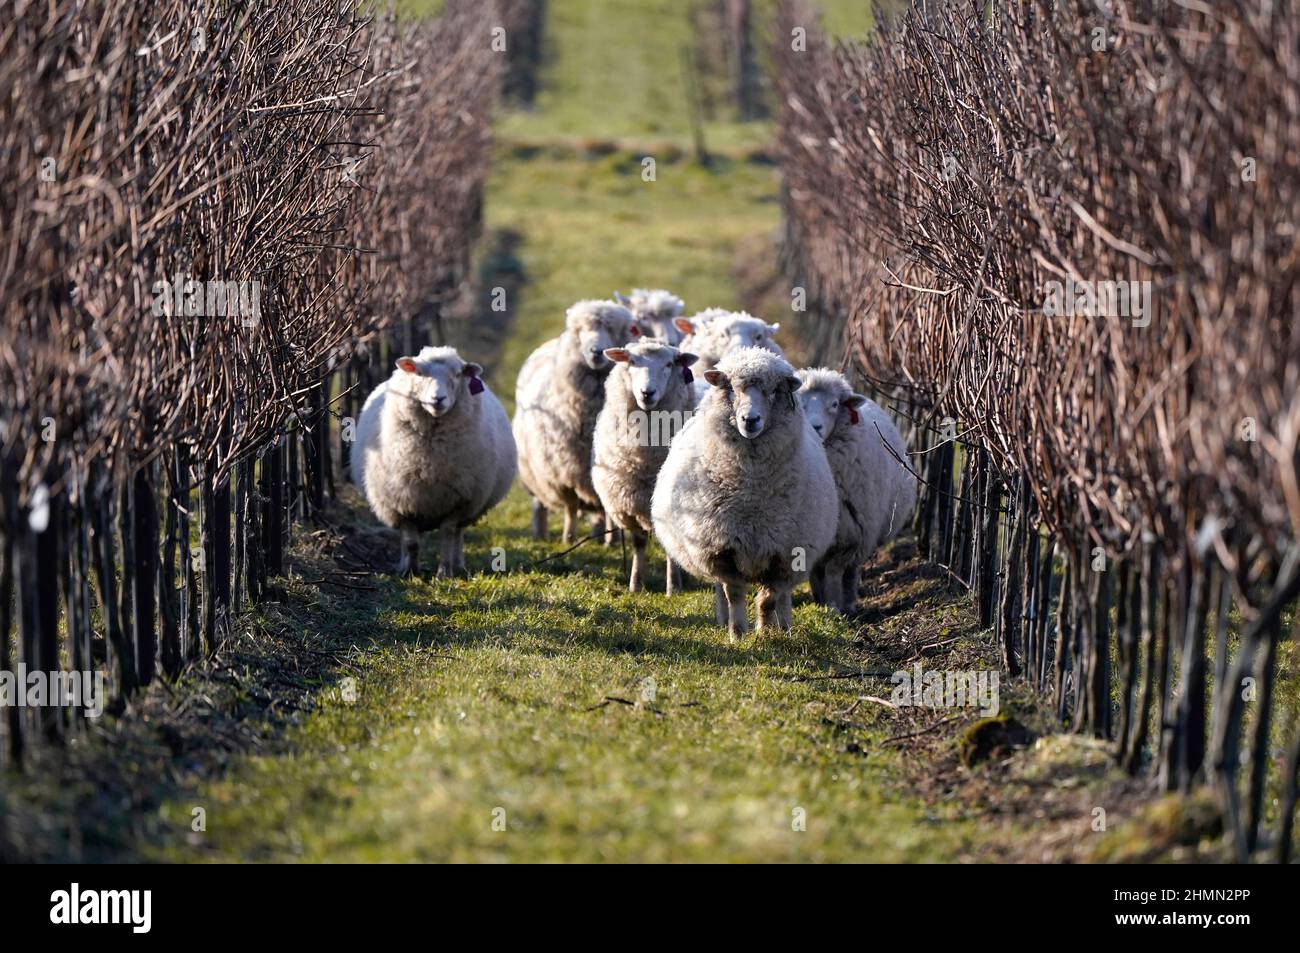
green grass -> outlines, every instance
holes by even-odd
[[[322,707],[294,728],[274,755],[239,759],[227,777],[166,805],[163,818],[186,830],[193,805],[207,807],[208,832],[196,838],[163,838],[160,859],[451,860],[919,860],[956,856],[979,838],[974,822],[940,818],[903,796],[894,752],[850,744],[824,714],[850,706],[863,686],[850,680],[792,681],[791,676],[868,663],[849,626],[801,598],[793,637],[730,645],[712,621],[712,591],[702,587],[670,600],[657,592],[626,594],[620,551],[589,546],[522,572],[559,548],[527,537],[527,497],[518,489],[468,539],[469,560],[485,571],[493,546],[504,549],[508,572],[483,571],[466,581],[385,581],[376,597],[332,597],[313,623],[356,635],[347,670],[359,683],[355,702],[326,689]],[[710,125],[709,141],[736,149],[704,169],[682,153],[689,141],[677,47],[690,39],[684,3],[550,3],[550,57],[536,111],[505,116],[486,206],[487,232],[516,231],[526,282],[510,306],[509,332],[493,365],[493,385],[509,405],[516,371],[531,350],[562,327],[564,310],[574,300],[638,286],[670,286],[694,309],[736,300],[731,277],[738,242],[774,232],[778,224],[777,181],[771,165],[744,159],[743,147],[764,141],[767,126]],[[644,153],[657,159],[655,182],[641,177]],[[663,585],[659,562],[650,585]]]
[[[249,734],[258,740],[209,756],[212,738],[172,737],[173,750],[205,752],[205,763],[178,770],[149,738],[141,743],[153,768],[121,767],[103,790],[141,789],[137,775],[153,777],[161,809],[123,814],[119,798],[76,795],[93,808],[96,847],[112,857],[173,861],[582,861],[922,861],[974,856],[1006,838],[955,798],[925,797],[910,786],[918,764],[884,738],[916,727],[872,705],[848,717],[863,692],[888,695],[888,682],[806,677],[888,665],[853,626],[797,594],[793,634],[731,643],[713,622],[713,591],[702,585],[670,600],[662,595],[662,554],[655,550],[648,592],[629,595],[621,550],[588,544],[568,554],[528,536],[528,498],[518,487],[466,541],[472,577],[452,582],[371,577],[362,591],[306,581],[322,572],[320,538],[300,534],[285,598],[240,624],[278,634],[280,647],[270,682],[216,681],[235,700],[213,704],[232,719],[264,719]],[[536,110],[504,116],[486,204],[486,243],[514,231],[525,281],[510,303],[503,337],[476,358],[492,366],[492,385],[509,406],[518,369],[531,349],[560,330],[569,303],[639,286],[669,286],[694,309],[736,302],[737,246],[775,234],[779,217],[775,171],[752,151],[770,132],[765,124],[712,123],[707,134],[719,154],[708,168],[691,161],[677,50],[691,39],[685,3],[550,0],[548,32],[551,53]],[[950,592],[935,602],[889,590],[900,606],[881,629],[942,627],[971,632],[969,612]],[[294,677],[284,670],[302,633],[328,662]],[[373,535],[373,521],[351,494],[330,517]],[[288,704],[288,719],[253,703],[275,695]],[[256,671],[256,636],[235,668]],[[277,678],[287,678],[312,704],[276,689]],[[196,806],[206,810],[206,831],[189,829]],[[644,155],[657,159],[655,181],[642,179]],[[490,567],[495,552],[505,556],[505,571]]]
[[[634,286],[671,288],[683,297],[690,310],[735,303],[735,291],[730,278],[737,242],[749,236],[774,232],[779,222],[775,174],[770,166],[726,159],[707,170],[682,158],[659,157],[655,182],[643,181],[637,155],[622,151],[591,159],[562,148],[521,158],[517,149],[504,148],[489,189],[486,212],[489,229],[515,229],[526,237],[520,254],[527,279],[520,302],[513,305],[513,323],[493,385],[509,402],[518,368],[538,344],[562,330],[565,309],[581,297],[609,297],[616,289],[626,293]]]
[[[351,634],[359,645],[345,671],[357,679],[356,701],[349,703],[337,687],[325,690],[322,707],[291,731],[276,755],[240,759],[227,777],[164,807],[163,819],[186,831],[194,805],[207,809],[208,829],[200,838],[165,838],[154,859],[358,861],[375,860],[920,860],[950,857],[977,841],[977,826],[909,802],[893,782],[899,756],[882,747],[864,756],[823,713],[848,708],[863,686],[850,680],[794,681],[790,678],[868,662],[844,623],[803,600],[795,610],[796,636],[730,645],[712,622],[712,590],[697,589],[670,601],[658,593],[626,594],[617,551],[590,546],[523,572],[523,563],[553,554],[556,547],[526,537],[527,503],[518,493],[469,539],[470,560],[483,570],[493,545],[506,549],[509,570],[458,581],[387,583],[378,597],[329,600],[312,613],[313,623]],[[792,829],[798,810],[806,816],[806,831]],[[505,831],[493,829],[498,809],[504,811]],[[853,732],[865,751],[869,736]]]
[[[698,83],[719,92],[725,85],[726,64],[703,60],[690,17],[691,0],[548,0],[543,85],[534,109],[503,116],[498,133],[507,141],[604,140],[622,144],[671,142],[686,146],[691,140],[691,108],[684,51],[694,51]],[[731,154],[766,143],[772,130],[769,123],[735,121],[724,102],[715,102],[712,117],[703,122],[707,149]],[[872,23],[867,0],[823,0],[819,5],[826,29],[834,36],[855,37],[863,35]],[[766,63],[772,42],[775,0],[762,0],[755,4],[753,42],[760,61]]]

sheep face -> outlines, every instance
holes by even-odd
[[[449,414],[464,394],[473,388],[482,389],[482,384],[478,380],[483,371],[480,364],[462,361],[452,348],[426,348],[416,357],[402,357],[396,362],[399,375],[403,378],[397,390],[413,399],[435,419]]]
[[[835,432],[838,427],[851,425],[856,422],[857,411],[868,399],[862,395],[856,394],[846,388],[842,390],[820,387],[815,389],[803,389],[799,395],[805,415],[823,443]]]
[[[624,348],[609,348],[604,355],[612,361],[625,364],[630,389],[637,406],[642,410],[649,411],[655,409],[668,391],[673,376],[696,362],[697,356],[657,342],[643,342]]]
[[[806,417],[823,444],[842,426],[850,426],[858,423],[858,411],[868,400],[865,396],[854,393],[847,379],[839,372],[826,368],[802,369],[797,375],[802,383],[799,397]]]
[[[737,316],[725,328],[726,353],[742,347],[758,347],[776,353],[774,337],[779,328],[779,324],[769,324],[757,318],[746,316]]]
[[[634,313],[637,321],[646,331],[674,346],[681,340],[683,333],[676,323],[684,311],[684,303],[681,298],[665,290],[635,289],[630,297],[615,292],[615,299]]]
[[[681,334],[688,335],[700,333],[715,320],[730,317],[733,313],[723,308],[710,307],[688,318],[684,317],[675,318],[672,323]]]
[[[782,403],[792,411],[796,406],[795,393],[802,384],[789,365],[779,358],[772,357],[762,361],[754,360],[752,354],[756,349],[750,348],[741,352],[741,359],[727,362],[705,373],[705,379],[714,387],[719,389],[730,410],[730,420],[742,437],[752,441],[765,432],[782,409]]]
[[[566,316],[566,329],[576,339],[582,360],[590,369],[598,371],[607,370],[613,365],[605,355],[607,349],[624,346],[629,340],[641,336],[641,329],[629,309],[611,302],[587,301],[576,304],[570,308]]]

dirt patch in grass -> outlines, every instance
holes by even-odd
[[[890,684],[876,681],[878,699],[849,714],[872,727],[888,726],[892,734],[884,741],[904,752],[903,771],[907,787],[932,805],[959,804],[962,817],[980,819],[991,835],[979,852],[959,859],[1006,862],[1224,862],[1230,860],[1217,804],[1205,790],[1188,800],[1162,797],[1150,777],[1131,778],[1116,767],[1113,743],[1068,733],[1041,697],[1023,683],[999,677],[1000,717],[1023,727],[1027,736],[971,766],[962,762],[962,740],[979,721],[979,715],[912,707],[893,708],[888,705]],[[979,671],[998,671],[998,651],[990,632],[980,632],[971,599],[941,569],[918,560],[912,540],[900,540],[879,555],[866,572],[857,639],[863,648],[863,660],[882,670]]]

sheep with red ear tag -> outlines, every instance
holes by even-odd
[[[845,376],[826,367],[798,371],[802,385],[798,392],[807,420],[822,443],[836,483],[839,507],[835,541],[813,569],[811,579],[815,599],[847,615],[856,606],[859,569],[880,545],[898,533],[909,521],[917,496],[916,478],[909,468],[906,444],[886,412],[862,394],[854,393]]]
[[[593,446],[592,481],[611,522],[629,534],[634,545],[629,588],[634,593],[642,588],[648,537],[652,531],[651,500],[658,473],[668,453],[672,437],[686,425],[694,409],[690,369],[697,356],[653,339],[606,351],[616,366],[606,379],[606,400],[597,420]],[[666,575],[666,591],[671,595],[680,584],[679,573],[670,559]]]
[[[759,630],[791,628],[792,621],[791,591],[834,540],[837,511],[835,484],[824,451],[795,396],[801,384],[788,362],[765,349],[749,347],[731,352],[703,376],[709,388],[690,423],[673,440],[655,486],[651,504],[653,529],[670,558],[692,574],[715,580],[718,624],[725,625],[733,642],[749,630],[746,603],[748,585],[758,585],[757,608]]]
[[[770,324],[745,312],[711,308],[689,318],[678,319],[678,327],[688,334],[681,346],[701,356],[697,371],[701,373],[711,368],[729,352],[745,347],[758,347],[783,357],[784,353],[774,338],[781,327],[778,322]]]
[[[581,512],[603,513],[591,476],[592,443],[596,419],[603,404],[605,379],[613,365],[606,352],[643,336],[631,311],[614,301],[585,300],[568,308],[564,333],[540,346],[526,361],[518,376],[513,430],[520,454],[520,477],[533,498],[533,532],[539,539],[546,535],[548,510],[557,508],[565,514],[563,541],[572,542]],[[600,534],[608,544],[614,532],[607,519]]]
[[[617,301],[631,310],[647,335],[660,339],[673,346],[678,346],[685,335],[675,322],[684,314],[685,305],[680,297],[664,289],[651,289],[635,288],[628,297],[616,291],[614,296]]]
[[[402,574],[418,572],[419,533],[437,529],[440,537],[439,577],[465,574],[464,531],[506,496],[516,474],[516,446],[504,408],[482,379],[481,365],[464,361],[452,347],[426,347],[417,355],[398,358],[393,376],[374,390],[364,404],[351,450],[351,473],[379,521],[402,532],[402,554],[396,570]]]

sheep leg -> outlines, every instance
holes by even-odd
[[[633,554],[629,584],[629,591],[634,593],[642,590],[642,580],[645,567],[647,535],[639,533],[633,533]]]
[[[729,607],[722,583],[715,583],[715,595],[716,621],[719,626],[729,627]]]
[[[671,558],[666,559],[666,594],[670,596],[683,588],[683,582],[680,568],[675,564]]]
[[[845,615],[850,615],[856,610],[859,575],[857,566],[852,564],[844,570],[842,577],[842,610]]]
[[[778,623],[781,629],[787,632],[793,628],[792,607],[792,591],[790,587],[786,587],[777,594],[777,611]]]
[[[436,578],[449,578],[455,575],[455,551],[456,547],[455,528],[450,525],[445,525],[439,529],[439,561],[436,573]]]
[[[535,539],[545,539],[548,532],[548,511],[544,504],[539,500],[535,498],[532,501],[532,533]]]
[[[453,567],[454,572],[459,578],[468,575],[464,553],[464,547],[465,527],[457,527],[454,532]]]
[[[395,571],[398,575],[405,576],[418,574],[419,536],[415,531],[404,529],[401,533],[401,540],[400,544],[401,552]]]
[[[604,546],[612,546],[618,531],[614,526],[611,518],[608,514],[598,513],[592,517],[590,535]]]
[[[780,628],[780,623],[778,615],[778,596],[774,590],[766,586],[760,586],[757,591],[756,602],[757,626],[758,631],[762,632]]]
[[[810,586],[814,602],[818,604],[825,604],[825,570],[823,564],[818,564],[814,566],[809,575]]]
[[[561,543],[567,545],[573,542],[577,517],[577,508],[571,505],[566,505],[565,509],[563,530]]]
[[[748,587],[746,583],[723,583],[729,610],[728,632],[730,639],[733,643],[739,641],[740,637],[748,633],[749,629],[747,614],[746,600]]]
[[[842,591],[842,571],[837,567],[823,567],[823,599],[821,603],[830,607],[837,612],[842,611],[843,598]]]

